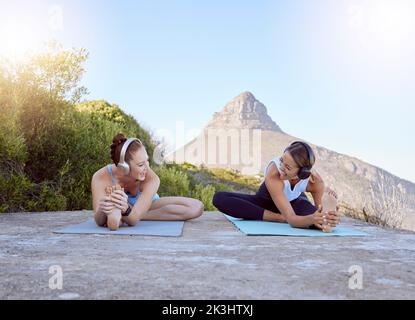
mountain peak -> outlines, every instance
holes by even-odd
[[[243,92],[233,99],[236,100],[249,100],[251,99],[256,100],[256,99],[252,93],[248,91],[245,91]]]
[[[227,104],[225,106],[220,112],[216,112],[213,118],[208,124],[207,128],[218,128],[229,129],[233,128],[238,129],[257,129],[283,132],[280,128],[271,118],[268,114],[265,105],[258,101],[252,93],[248,91],[244,91]]]

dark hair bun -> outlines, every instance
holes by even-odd
[[[119,133],[113,137],[112,143],[110,147],[111,151],[111,157],[112,161],[116,164],[118,164],[120,151],[121,147],[119,146],[124,143],[127,139],[123,133]],[[118,154],[118,157],[115,156]]]

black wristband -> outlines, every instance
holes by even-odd
[[[132,210],[132,208],[129,204],[128,207],[128,208],[124,213],[123,211],[122,216],[129,216]]]

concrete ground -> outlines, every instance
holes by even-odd
[[[0,299],[263,299],[415,299],[415,233],[407,231],[396,231],[366,224],[360,221],[344,218],[342,224],[370,233],[370,237],[316,237],[246,236],[239,231],[218,212],[206,212],[202,217],[185,223],[183,237],[124,236],[53,234],[53,230],[81,222],[93,215],[89,210],[75,212],[19,213],[0,215]],[[59,264],[63,273],[62,289],[49,289],[49,281],[56,273],[49,274],[49,267]],[[350,289],[349,284],[358,285],[359,275],[352,275],[353,265],[362,269],[362,289]]]

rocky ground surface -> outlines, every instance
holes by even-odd
[[[382,228],[348,218],[343,219],[343,224],[370,233],[368,237],[316,237],[246,236],[233,226],[220,212],[206,212],[200,218],[186,222],[182,237],[122,236],[55,234],[53,230],[84,221],[93,216],[91,211],[72,212],[18,213],[0,215],[0,299],[415,299],[415,233]],[[62,289],[51,289],[50,284],[56,284],[54,265],[62,269]]]

